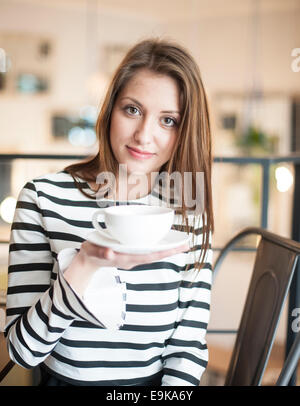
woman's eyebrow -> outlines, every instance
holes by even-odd
[[[140,106],[141,107],[143,107],[143,105],[137,100],[131,97],[126,96],[124,97],[123,97],[119,100],[128,99],[132,101],[136,104]]]
[[[176,114],[180,115],[180,111],[174,110],[164,110],[166,111],[161,111],[161,113]]]
[[[141,104],[138,100],[137,100],[131,97],[127,96],[123,97],[119,100],[128,99],[132,101],[136,104],[142,108],[143,108],[142,102]],[[176,110],[164,110],[160,112],[162,113],[175,114],[179,114],[180,116],[180,111]]]

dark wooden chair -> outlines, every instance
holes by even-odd
[[[225,386],[256,386],[260,385],[270,354],[273,344],[277,327],[293,274],[300,251],[300,243],[281,237],[264,229],[252,227],[244,229],[231,239],[221,251],[214,265],[214,273],[217,273],[225,256],[237,242],[249,235],[256,235],[261,237],[257,249],[255,261],[251,279],[231,358],[225,380]]]
[[[296,338],[293,343],[284,364],[281,372],[276,383],[276,386],[286,386],[288,385],[293,374],[297,367],[300,357],[300,332],[298,332]]]
[[[6,341],[4,334],[1,330],[0,333],[0,382],[3,380],[12,368],[14,366],[14,362],[10,359],[7,348]]]

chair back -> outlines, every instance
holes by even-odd
[[[298,256],[300,252],[300,243],[282,237],[260,228],[247,228],[237,235],[225,246],[216,263],[218,267],[225,253],[239,240],[249,234],[255,234],[261,236],[257,251],[252,275],[237,335],[225,381],[225,386],[255,386],[260,385],[264,371],[268,361],[273,344],[277,327],[294,271]]]
[[[6,342],[6,340],[2,331],[0,331],[0,384],[15,364],[14,363],[10,358],[8,352]]]
[[[294,341],[291,347],[287,357],[285,361],[281,372],[276,383],[276,386],[285,386],[289,385],[290,380],[293,374],[297,367],[300,357],[300,332],[299,330]]]

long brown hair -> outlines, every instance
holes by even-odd
[[[88,194],[82,190],[82,184],[75,179],[78,177],[88,182],[95,182],[97,175],[103,171],[117,174],[118,168],[118,163],[114,156],[110,143],[110,124],[112,111],[117,97],[127,83],[139,69],[145,68],[159,74],[165,74],[175,79],[179,87],[182,107],[180,124],[178,130],[179,134],[170,160],[161,168],[161,172],[165,171],[170,174],[176,171],[182,175],[186,172],[192,173],[195,184],[195,175],[198,171],[204,173],[204,209],[201,215],[203,229],[199,231],[199,216],[195,216],[193,226],[188,225],[187,209],[183,198],[180,212],[185,222],[182,229],[193,234],[194,239],[199,232],[203,232],[200,257],[195,265],[195,269],[201,269],[204,264],[204,259],[210,243],[209,238],[214,229],[211,178],[212,157],[211,146],[211,134],[209,114],[207,99],[198,66],[194,59],[184,47],[170,41],[155,38],[141,41],[130,50],[119,65],[112,79],[96,123],[96,132],[99,144],[99,150],[96,155],[82,162],[68,166],[64,169],[72,175],[78,188],[86,195]],[[197,188],[194,183],[193,188]],[[91,195],[87,196],[97,198]]]

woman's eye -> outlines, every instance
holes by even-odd
[[[164,125],[168,127],[172,127],[176,126],[177,123],[173,118],[169,117],[166,117],[162,118],[162,120],[163,125]]]
[[[136,107],[132,106],[126,106],[125,109],[125,111],[131,115],[138,115],[139,113],[139,111]]]

